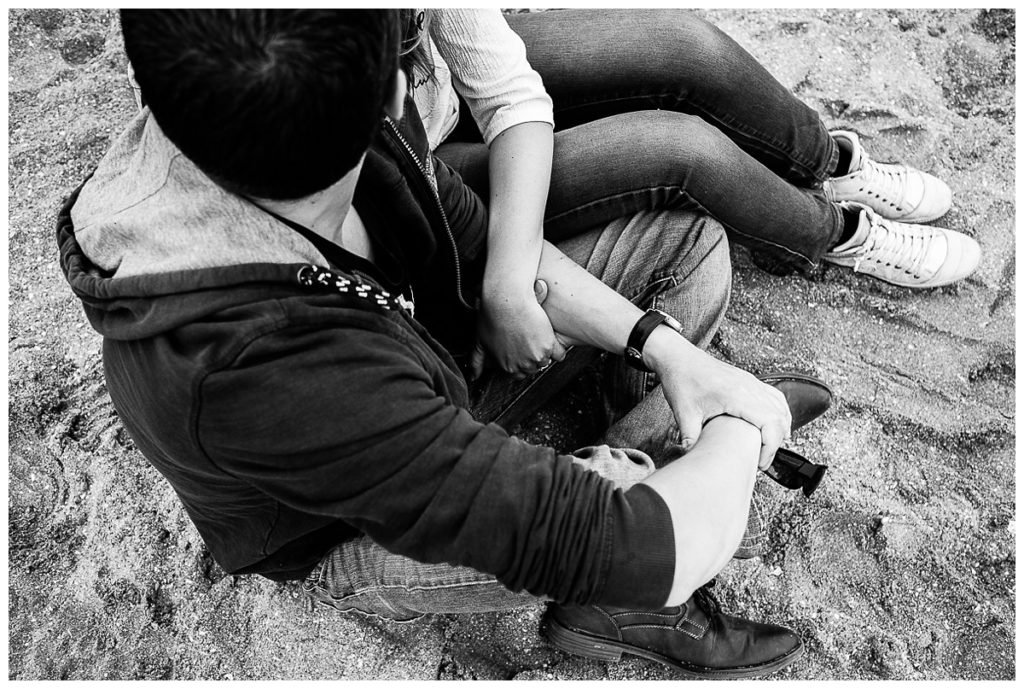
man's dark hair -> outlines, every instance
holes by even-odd
[[[165,134],[184,154],[217,183],[235,193],[279,200],[298,198],[326,188],[350,171],[367,149],[383,115],[384,106],[394,86],[401,35],[398,10],[121,10],[125,48],[146,103]]]

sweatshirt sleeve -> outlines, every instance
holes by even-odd
[[[523,40],[510,28],[498,9],[456,9],[444,8],[433,10],[430,34],[441,56],[451,71],[454,86],[469,107],[488,146],[498,134],[515,125],[532,121],[554,123],[552,102],[543,85],[540,75],[529,65]]]
[[[199,438],[208,456],[220,467],[295,510],[337,518],[358,527],[386,549],[425,562],[449,562],[492,574],[507,587],[566,602],[658,607],[667,599],[674,568],[674,539],[666,505],[654,491],[639,485],[623,493],[597,474],[580,468],[567,457],[507,435],[499,426],[481,424],[449,399],[452,377],[427,365],[419,341],[396,343],[395,333],[312,326],[267,334],[248,346],[230,367],[208,376],[202,387]]]

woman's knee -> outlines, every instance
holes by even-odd
[[[623,23],[639,36],[643,36],[644,52],[653,65],[661,65],[678,69],[686,69],[687,65],[695,62],[704,65],[713,65],[722,61],[731,62],[740,48],[736,42],[718,27],[689,11],[676,9],[647,9],[643,10],[625,10],[629,18]]]
[[[723,37],[729,38],[721,29],[690,11],[679,9],[666,9],[621,10],[633,16],[641,25],[637,28],[643,30],[645,39],[649,37],[652,42],[664,41],[678,50],[691,47],[691,43],[715,45]]]
[[[666,110],[640,110],[616,115],[577,128],[571,138],[584,137],[586,142],[579,147],[591,161],[603,160],[598,167],[605,170],[623,169],[629,173],[627,178],[648,180],[653,184],[676,186],[691,173],[704,174],[716,167],[726,151],[736,146],[729,138],[713,125],[697,116]],[[556,136],[556,154],[561,137],[559,132]]]
[[[699,168],[704,165],[714,165],[716,161],[721,160],[724,152],[735,147],[734,143],[717,127],[698,116],[666,110],[655,110],[626,114],[636,116],[632,125],[640,138],[650,144],[644,147],[643,156],[650,157],[675,170],[682,168]]]

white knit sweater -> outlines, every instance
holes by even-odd
[[[457,125],[459,114],[458,93],[465,99],[487,145],[503,131],[519,123],[539,121],[553,124],[552,102],[543,85],[540,75],[529,65],[524,44],[517,34],[511,30],[498,9],[433,9],[429,32],[431,54],[435,65],[436,82],[429,81],[413,90],[413,97],[423,119],[432,151],[443,141]]]

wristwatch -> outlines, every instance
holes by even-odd
[[[630,333],[624,353],[626,363],[635,369],[646,372],[651,372],[650,368],[644,363],[642,354],[644,345],[651,334],[659,325],[664,324],[682,335],[682,325],[673,317],[661,310],[651,308],[637,321]]]

